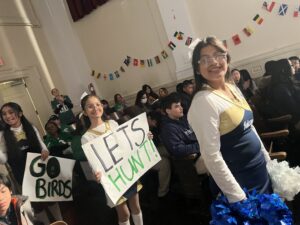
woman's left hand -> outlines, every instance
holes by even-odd
[[[49,155],[49,151],[43,149],[41,152],[41,157],[43,161],[47,159]]]
[[[152,140],[153,139],[153,135],[151,131],[149,131],[147,135],[149,140]]]

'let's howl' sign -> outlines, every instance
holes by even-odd
[[[160,156],[152,140],[149,140],[147,135],[149,130],[146,114],[144,113],[121,125],[115,130],[108,132],[89,142],[83,145],[84,152],[93,170],[102,172],[101,184],[102,184],[110,200],[115,204],[118,200],[131,185],[138,180],[141,176],[158,162],[161,160]]]
[[[22,194],[29,197],[31,201],[35,202],[50,201],[72,201],[72,175],[73,169],[75,162],[74,160],[55,157],[50,156],[44,161],[41,160],[41,155],[36,153],[27,153],[27,157],[25,171],[23,181],[22,190]]]

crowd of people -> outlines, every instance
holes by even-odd
[[[176,92],[171,93],[165,88],[160,88],[157,93],[146,83],[137,93],[134,106],[128,105],[122,95],[118,93],[114,95],[114,106],[110,106],[109,102],[93,94],[88,94],[81,99],[82,111],[75,116],[72,110],[73,106],[71,99],[66,95],[62,95],[55,87],[51,92],[54,97],[51,104],[54,113],[45,124],[46,135],[42,138],[38,131],[26,118],[20,105],[10,102],[3,105],[0,110],[0,114],[3,125],[0,142],[0,162],[8,164],[12,172],[14,189],[5,176],[0,175],[0,188],[1,192],[0,203],[0,224],[25,224],[29,217],[23,218],[14,204],[20,201],[21,205],[29,200],[20,197],[14,198],[10,197],[11,190],[18,190],[16,194],[22,194],[21,190],[24,174],[27,152],[40,153],[42,160],[46,160],[49,155],[76,160],[73,175],[73,191],[74,201],[78,200],[84,209],[88,206],[89,210],[81,210],[72,214],[83,224],[88,224],[100,215],[93,207],[106,204],[116,209],[118,225],[130,225],[130,215],[135,225],[143,225],[143,219],[138,192],[142,189],[142,182],[135,182],[114,205],[104,194],[103,190],[99,184],[102,177],[101,171],[93,171],[90,167],[90,173],[94,176],[94,180],[88,180],[83,169],[89,166],[82,145],[110,131],[114,131],[119,125],[144,112],[146,113],[150,130],[149,138],[153,139],[162,159],[153,169],[158,175],[157,197],[164,198],[172,191],[172,177],[176,176],[172,164],[176,163],[176,159],[191,159],[199,175],[208,177],[210,190],[204,194],[214,200],[222,192],[230,204],[242,204],[247,198],[245,188],[249,191],[255,190],[259,193],[272,194],[273,190],[266,166],[270,158],[253,124],[252,98],[259,94],[263,95],[267,105],[271,108],[264,116],[273,117],[289,114],[293,117],[289,127],[297,136],[300,129],[299,58],[295,57],[266,63],[266,73],[270,78],[267,84],[261,86],[256,84],[247,70],[229,69],[230,55],[222,42],[211,36],[199,42],[194,50],[192,60],[194,79],[184,81],[176,86]],[[32,206],[39,222],[45,224],[63,219],[64,213],[60,214],[59,205],[55,203],[38,204],[33,202]],[[54,215],[54,221],[47,218],[49,211]],[[95,205],[86,200],[97,201]],[[209,204],[204,206],[209,212]],[[105,223],[98,220],[97,225]]]

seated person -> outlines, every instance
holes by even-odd
[[[47,135],[44,141],[44,142],[49,150],[51,155],[59,157],[65,157],[69,158],[71,153],[72,153],[70,145],[72,140],[72,135],[68,133],[61,131],[57,125],[52,121],[48,121],[45,126],[45,129],[47,133]]]
[[[255,94],[258,88],[257,87],[253,79],[251,78],[250,74],[247,70],[243,69],[244,70],[240,70],[240,73],[241,77],[239,82],[237,85],[243,94],[245,98],[247,101],[251,99]]]
[[[268,96],[270,105],[272,108],[273,117],[280,116],[288,114],[292,115],[292,124],[294,124],[297,129],[300,129],[300,106],[299,108],[300,102],[300,90],[297,82],[293,78],[294,69],[292,68],[291,63],[288,59],[281,59],[276,62],[276,73],[272,74],[271,81],[269,88]]]
[[[123,114],[123,110],[128,107],[127,106],[127,105],[124,98],[121,94],[118,93],[114,95],[114,103],[115,101],[114,110],[117,112],[122,112]]]
[[[148,101],[148,97],[147,93],[142,90],[140,90],[137,94],[135,102],[135,105],[139,107],[142,111],[147,113],[151,111],[151,106]]]
[[[159,97],[160,99],[168,95],[168,90],[167,89],[163,87],[164,88],[160,88],[159,91]]]
[[[187,120],[183,113],[183,109],[181,105],[181,100],[179,94],[174,92],[162,99],[161,106],[166,115],[162,117],[160,129],[160,136],[163,143],[166,148],[172,157],[177,158],[183,158],[187,156],[194,154],[200,156],[199,146],[196,137]]]
[[[238,84],[240,80],[241,76],[239,70],[237,69],[232,69],[230,75],[228,79],[228,82],[234,84]]]
[[[294,78],[299,81],[300,79],[300,61],[299,57],[295,56],[293,56],[288,59],[290,60],[295,71]]]
[[[191,80],[185,80],[182,84],[182,92],[180,93],[181,101],[181,107],[182,105],[184,115],[186,115],[188,111],[191,104],[192,98],[194,91],[194,85]]]
[[[146,84],[145,83],[142,87],[142,91],[144,91],[147,95],[148,97],[149,95],[153,96],[153,98],[157,99],[160,97],[152,90],[154,89],[150,88],[152,87]]]
[[[12,191],[12,187],[11,183],[5,175],[1,174],[0,175],[0,224],[7,225],[26,225],[33,224],[33,214],[30,203],[25,196],[13,196],[11,195]]]
[[[55,122],[57,126],[61,129],[61,131],[68,133],[70,133],[74,131],[74,128],[73,130],[72,126],[65,124],[61,123],[61,122],[60,118],[56,115],[51,115],[48,121],[52,121]]]

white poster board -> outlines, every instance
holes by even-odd
[[[148,170],[161,160],[161,158],[152,140],[149,140],[147,135],[149,130],[146,114],[146,112],[136,117],[119,126],[116,130],[108,132],[89,142],[83,145],[84,152],[93,170],[94,171],[102,171],[101,183],[103,186],[106,193],[112,202],[115,204],[118,200],[130,187],[134,183]]]
[[[29,197],[30,201],[36,202],[53,201],[72,201],[72,177],[73,169],[75,162],[74,160],[55,157],[50,156],[44,161],[41,160],[40,154],[34,153],[27,153],[27,158],[24,175],[22,189],[22,194]]]

